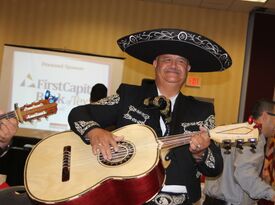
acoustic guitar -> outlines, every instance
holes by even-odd
[[[84,144],[80,137],[70,131],[68,131],[53,135],[43,139],[31,151],[25,163],[24,180],[26,190],[31,199],[40,204],[77,205],[137,205],[142,204],[151,199],[159,192],[164,183],[165,179],[164,157],[162,155],[162,150],[168,150],[172,148],[188,144],[193,134],[181,134],[158,139],[153,129],[145,125],[133,124],[118,129],[113,132],[115,135],[124,136],[124,140],[119,143],[119,151],[112,150],[112,160],[105,160],[100,153],[98,156],[92,154],[91,146]],[[258,138],[258,129],[254,128],[254,124],[243,123],[217,127],[209,131],[210,138],[219,143],[231,141],[232,145],[238,141],[251,144],[255,144]]]

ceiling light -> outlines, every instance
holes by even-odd
[[[252,2],[265,3],[268,1],[266,0],[240,0],[243,1]]]

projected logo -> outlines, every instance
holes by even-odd
[[[36,86],[34,81],[31,75],[32,74],[28,74],[25,78],[21,83],[20,86],[23,87],[28,87],[35,88]]]

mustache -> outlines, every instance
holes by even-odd
[[[165,72],[171,72],[179,74],[181,74],[181,71],[175,68],[173,68],[169,67],[171,68],[167,68],[166,67]]]

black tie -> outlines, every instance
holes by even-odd
[[[171,115],[171,101],[168,99],[166,99],[167,106],[163,109],[160,110],[161,116],[164,122],[166,127],[166,132],[165,130],[164,136],[169,136],[170,134],[170,128],[171,118],[172,120]]]

